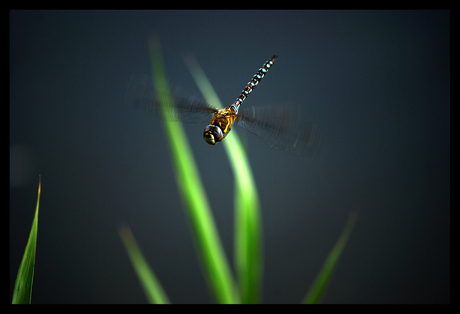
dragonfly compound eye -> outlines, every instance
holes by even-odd
[[[207,125],[203,133],[203,136],[206,142],[211,145],[215,145],[218,141],[219,142],[223,139],[223,135],[222,131],[218,126],[212,125]]]

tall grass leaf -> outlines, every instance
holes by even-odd
[[[160,283],[154,273],[149,266],[135,240],[129,227],[124,226],[119,229],[119,233],[132,264],[141,283],[148,301],[153,304],[170,304],[169,300]]]
[[[338,262],[340,256],[348,240],[352,230],[355,224],[357,216],[357,212],[353,211],[350,215],[347,222],[345,227],[335,245],[329,254],[320,272],[316,278],[314,283],[304,298],[302,303],[307,304],[315,304],[319,303],[324,295],[326,289],[331,278],[333,272]]]
[[[39,205],[41,189],[41,176],[39,176],[38,194],[35,213],[33,222],[29,237],[21,263],[18,272],[14,288],[13,295],[12,304],[30,304],[31,300],[34,271],[37,238]]]
[[[235,178],[235,194],[234,198],[235,204],[235,256],[234,258],[242,301],[244,303],[259,303],[261,291],[263,271],[263,258],[262,227],[260,205],[257,188],[245,150],[234,129],[223,141]],[[186,63],[196,83],[207,102],[222,109],[222,105],[210,82],[197,62],[191,55],[186,58]]]
[[[164,121],[165,129],[172,156],[176,178],[181,196],[185,205],[186,212],[194,237],[194,241],[206,280],[214,299],[219,303],[240,303],[235,288],[234,280],[219,237],[212,214],[199,174],[194,158],[188,143],[186,134],[180,122]],[[164,104],[163,108],[171,107],[172,103],[165,73],[163,66],[159,40],[153,37],[149,42],[149,48],[152,67],[153,79],[157,93],[165,96],[158,99]]]

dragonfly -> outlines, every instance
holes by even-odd
[[[200,98],[183,96],[177,93],[173,93],[174,106],[165,108],[155,91],[150,77],[146,75],[131,76],[125,96],[125,103],[136,109],[141,109],[152,115],[161,117],[160,109],[166,109],[167,114],[161,118],[190,123],[204,123],[210,121],[203,131],[204,140],[211,145],[215,145],[223,140],[230,132],[234,124],[238,125],[255,135],[272,148],[301,156],[312,156],[316,154],[321,142],[321,136],[317,125],[307,120],[300,114],[299,107],[288,105],[268,106],[240,108],[243,102],[259,83],[273,65],[278,56],[274,55],[263,64],[246,85],[234,102],[226,108],[220,109],[208,104]]]

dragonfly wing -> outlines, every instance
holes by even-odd
[[[151,77],[147,75],[137,75],[131,77],[125,95],[125,103],[134,109],[138,110],[142,110],[153,116],[153,115],[173,121],[180,121],[188,123],[202,123],[209,122],[212,115],[218,110],[210,106],[201,99],[193,97],[183,97],[177,94],[172,95],[174,102],[174,107],[166,107],[166,114],[164,117],[161,113],[161,102],[159,100],[160,95],[155,92]]]
[[[294,106],[282,105],[283,106],[241,108],[238,114],[237,123],[245,129],[254,134],[266,143],[277,150],[286,151],[293,154],[301,156],[314,156],[317,152],[321,143],[321,136],[317,125],[303,119],[299,112],[299,108]]]

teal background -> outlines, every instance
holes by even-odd
[[[166,70],[171,85],[200,95],[182,59],[188,53],[195,55],[225,105],[232,103],[255,72],[273,54],[280,55],[273,67],[243,105],[260,106],[287,103],[301,106],[303,118],[316,122],[323,129],[324,141],[320,152],[315,158],[302,158],[274,150],[252,135],[234,128],[246,145],[260,195],[263,217],[265,261],[263,303],[299,303],[341,232],[351,211],[358,210],[358,220],[323,301],[329,303],[450,303],[450,11],[256,11],[10,11],[9,19],[9,97],[10,195],[9,225],[10,253],[10,295],[32,222],[40,173],[42,184],[33,303],[140,303],[147,302],[117,233],[118,226],[128,224],[173,303],[211,303],[195,252],[178,193],[161,121],[126,107],[122,101],[129,78],[132,74],[151,73],[146,39],[157,35],[161,41]],[[202,140],[203,125],[185,125],[228,257],[233,258],[233,174],[222,145],[210,146]]]

